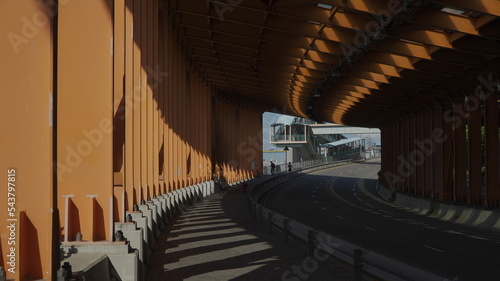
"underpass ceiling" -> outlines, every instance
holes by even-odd
[[[436,100],[446,104],[456,97],[473,94],[480,82],[477,77],[498,77],[500,73],[500,0],[446,0],[440,1],[390,0],[326,0],[318,1],[296,0],[222,0],[218,1],[198,0],[167,0],[164,6],[190,63],[223,95],[237,102],[266,111],[280,112],[312,119],[356,126],[378,127],[391,118],[422,108],[431,108]]]

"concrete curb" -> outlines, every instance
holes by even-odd
[[[413,196],[388,187],[378,182],[377,185],[377,191],[381,197],[387,201],[408,209],[414,212],[434,218],[454,223],[481,228],[500,230],[500,211],[482,209],[479,207],[464,206],[441,202],[427,198]]]

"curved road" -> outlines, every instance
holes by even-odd
[[[444,276],[450,280],[469,280],[473,281],[500,280],[500,232],[459,225],[413,213],[383,200],[375,191],[376,180],[380,165],[376,162],[364,162],[311,173],[279,186],[267,193],[263,201],[266,207],[317,229],[353,243],[367,249]]]

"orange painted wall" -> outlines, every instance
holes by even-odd
[[[16,215],[19,225],[16,236],[21,246],[15,250],[19,269],[16,274],[8,273],[8,277],[51,279],[59,264],[58,253],[59,242],[66,240],[73,241],[77,232],[82,232],[84,242],[112,240],[114,222],[123,220],[124,214],[143,199],[213,179],[215,162],[219,163],[229,183],[252,177],[254,170],[262,170],[261,113],[225,99],[196,69],[179,42],[173,26],[179,19],[159,10],[165,9],[159,1],[107,0],[83,1],[60,1],[59,11],[48,14],[36,0],[17,1],[7,0],[0,3],[0,15],[4,24],[0,25],[1,34],[19,34],[14,42],[7,36],[2,37],[0,60],[9,67],[0,67],[0,111],[2,115],[0,147],[0,165],[5,187],[8,169],[16,168]],[[9,233],[4,225],[0,230],[0,265],[8,269],[6,262]],[[1,197],[0,222],[5,223],[8,218],[6,192],[3,188]],[[52,34],[51,20],[58,16],[57,34]],[[57,88],[57,100],[51,98]],[[66,202],[69,211],[66,225]]]
[[[112,67],[113,57],[112,48],[113,24],[108,1],[73,1],[59,7],[58,62],[57,80],[58,84],[58,133],[57,137],[58,151],[58,187],[59,197],[71,195],[74,206],[70,212],[70,226],[65,226],[70,230],[68,240],[73,241],[77,232],[83,234],[83,240],[90,241],[111,240],[112,234],[110,216],[113,185],[113,150],[112,146],[113,128],[113,71]],[[58,205],[60,210],[65,210],[65,201],[61,199]],[[60,221],[65,222],[65,214],[61,211]]]
[[[1,250],[0,265],[7,270],[12,266],[7,265],[11,247],[16,247],[15,274],[7,271],[7,277],[19,280],[27,278],[48,278],[52,265],[51,253],[52,239],[52,223],[53,206],[52,149],[52,106],[53,80],[52,71],[53,66],[50,6],[47,11],[35,0],[18,1],[14,0],[0,1],[0,17],[3,21],[0,25],[0,59],[1,63],[0,72],[0,177],[1,181],[0,200],[0,246]],[[15,169],[15,190],[12,195],[8,195],[8,169]],[[13,222],[16,226],[15,244],[9,245],[10,232],[6,226]],[[16,217],[9,216],[8,208],[14,207]],[[15,205],[8,206],[8,197],[15,198]],[[17,218],[17,221],[6,221],[13,218]]]

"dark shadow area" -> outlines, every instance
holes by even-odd
[[[254,243],[261,241],[257,238],[252,239],[247,239],[239,241],[233,242],[221,243],[213,244],[209,246],[205,246],[188,249],[188,250],[177,251],[169,254],[175,256],[175,261],[178,261],[184,258],[187,258],[191,256],[214,252],[228,250],[240,246],[248,245]],[[167,247],[172,248],[176,247],[181,244],[176,241],[171,244],[167,243]],[[204,236],[203,240],[207,240]],[[221,236],[216,238],[222,238]]]
[[[68,226],[68,234],[67,241],[75,241],[76,234],[80,232],[81,234],[81,227],[79,211],[78,209],[71,198],[69,198],[68,201],[68,212],[69,220],[67,228]]]
[[[191,278],[198,280],[283,280],[289,278],[300,278],[291,272],[292,266],[297,265],[301,267],[307,259],[306,246],[292,239],[287,244],[283,239],[283,234],[274,229],[272,234],[268,234],[268,227],[265,223],[261,225],[253,219],[248,211],[245,194],[239,188],[230,190],[224,193],[211,196],[189,208],[184,214],[188,219],[175,221],[170,227],[171,232],[162,234],[165,238],[161,249],[155,247],[153,256],[161,256],[161,269],[149,267],[147,280],[161,280],[165,279],[180,280]],[[304,271],[307,276],[307,280],[352,280],[352,273],[339,265],[328,261],[315,261],[314,268],[308,272]],[[206,201],[211,202],[220,202],[221,215],[198,221],[192,221],[190,213],[197,214],[203,210]],[[233,224],[226,227],[218,227],[217,224],[226,222],[210,222],[210,219],[220,218],[229,218]],[[207,226],[202,229],[182,231],[182,227],[192,226]],[[204,232],[208,234],[197,237],[189,237],[183,238],[183,235]],[[209,234],[213,231],[220,231],[220,234]],[[209,257],[206,261],[201,257]],[[262,180],[262,178],[253,181]]]
[[[233,232],[222,234],[204,235],[203,238],[204,240],[217,239],[215,238],[219,239],[231,237],[239,235],[246,234],[247,232],[243,230],[238,232]],[[176,239],[175,243],[172,244],[174,245],[179,245],[179,244],[195,242],[200,240],[200,237],[191,237],[193,238],[177,239]]]
[[[93,200],[93,213],[94,211],[93,218],[93,240],[96,241],[106,240],[105,224],[104,217],[104,213],[102,208],[98,201],[94,197]]]
[[[123,96],[120,102],[113,118],[113,172],[121,172],[123,165],[124,150],[125,140],[125,96]]]
[[[120,216],[119,211],[120,206],[118,200],[116,196],[113,196],[113,220],[116,222],[120,222],[121,220]]]
[[[186,220],[182,221],[178,220],[177,223],[182,223],[187,222],[191,223],[189,225],[190,229],[191,227],[206,226],[222,224],[227,223],[231,223],[231,221],[210,222],[204,222],[196,223],[192,223],[191,224],[192,220]],[[184,228],[183,226],[179,225],[172,228],[174,230],[178,230]],[[223,219],[227,219],[225,216]],[[217,219],[216,217],[215,219]]]
[[[234,228],[234,225],[229,225],[227,226],[217,227],[213,227],[201,228],[192,230],[184,231],[178,231],[183,228],[176,229],[172,229],[172,230],[176,230],[176,235],[181,236],[181,235],[185,235],[197,233],[211,231],[209,232],[215,231],[228,230]]]
[[[25,212],[21,212],[21,233],[22,241],[21,243],[22,247],[20,251],[21,256],[19,261],[27,263],[19,266],[25,266],[24,272],[28,272],[29,275],[23,277],[27,279],[43,279],[43,272],[41,262],[40,246],[38,241],[39,237],[38,232],[36,228]]]

